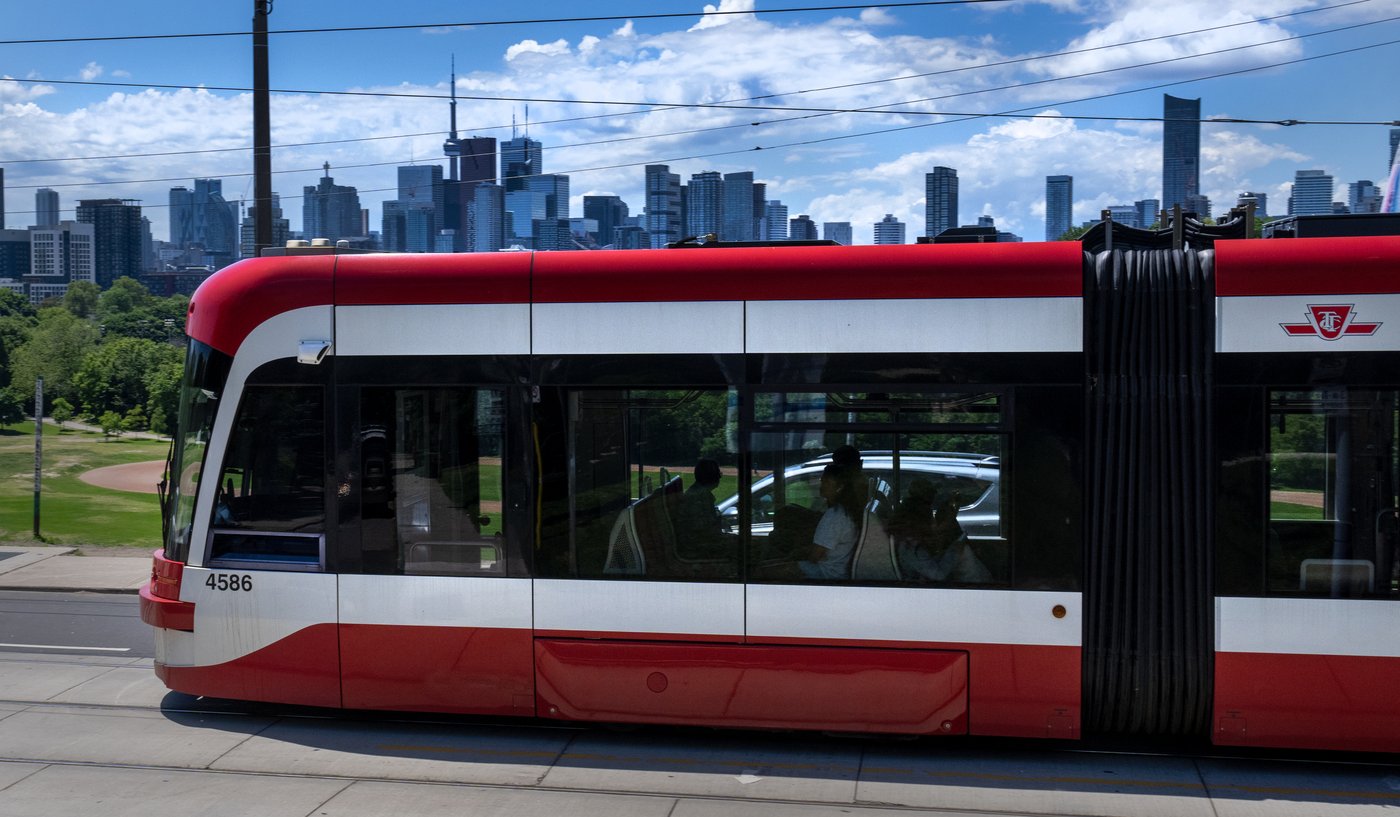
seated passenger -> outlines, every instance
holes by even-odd
[[[726,546],[723,523],[718,510],[714,492],[721,478],[721,469],[714,459],[699,459],[695,466],[692,484],[680,497],[675,513],[675,527],[679,550],[683,557],[711,557],[725,554]]]
[[[972,584],[990,582],[993,576],[973,551],[967,538],[956,518],[960,501],[957,494],[935,505],[936,489],[927,480],[917,479],[911,483],[908,494],[891,519],[890,532],[903,575],[915,581]]]
[[[806,559],[797,563],[803,576],[810,579],[837,580],[850,578],[851,562],[860,532],[864,508],[855,484],[856,473],[849,466],[832,463],[823,470],[819,493],[829,506],[819,521]]]

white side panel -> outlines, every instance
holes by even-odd
[[[1247,598],[1225,597],[1216,600],[1216,647],[1218,652],[1394,657],[1400,657],[1400,603],[1389,600],[1362,600],[1305,598]]]
[[[536,354],[629,354],[740,353],[744,351],[744,304],[740,302],[688,302],[666,303],[641,302],[637,303],[547,303],[534,305],[533,350]]]
[[[747,352],[758,353],[847,352],[1016,352],[1021,351],[1076,352],[1082,349],[1082,298],[969,298],[848,301],[756,301],[747,303]]]
[[[206,468],[213,473],[221,470],[226,446],[234,420],[239,396],[250,373],[265,363],[282,358],[296,358],[302,340],[327,340],[333,337],[332,306],[326,305],[301,308],[276,315],[261,324],[249,333],[235,354],[222,400],[216,416],[210,444],[206,453]],[[219,479],[201,479],[196,507],[202,510],[194,518],[187,565],[203,565],[206,557],[210,511],[214,506]],[[187,576],[182,585],[182,600],[191,601],[183,589],[190,583]]]
[[[456,355],[524,355],[530,352],[530,306],[526,304],[450,305],[407,305],[341,306],[336,308],[336,354],[350,356],[412,355],[417,356]]]
[[[1299,296],[1235,297],[1217,298],[1217,352],[1307,352],[1392,351],[1400,350],[1400,294],[1370,294],[1366,295],[1321,295]],[[1282,324],[1309,324],[1309,306],[1340,305],[1352,307],[1350,321],[1356,323],[1381,324],[1373,334],[1348,334],[1329,341],[1317,334],[1289,335]]]
[[[181,599],[195,603],[193,632],[164,631],[165,638],[159,639],[157,660],[171,666],[208,666],[233,660],[257,651],[310,626],[336,622],[337,576],[329,574],[265,571],[214,571],[186,566],[181,583]],[[251,576],[251,590],[215,590],[204,583],[211,573]]]
[[[744,632],[744,586],[740,584],[604,581],[535,580],[535,629],[550,631],[564,630],[585,633],[640,633],[741,636]]]
[[[452,627],[529,629],[532,623],[531,580],[493,577],[466,577],[351,575],[341,576],[340,623],[411,626],[420,625]]]
[[[748,636],[763,637],[1064,646],[1082,646],[1081,597],[1080,593],[889,587],[750,585],[748,589]],[[1055,618],[1053,611],[1057,604],[1065,608],[1064,618]]]

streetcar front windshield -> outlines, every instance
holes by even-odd
[[[187,560],[197,495],[206,453],[219,403],[229,371],[231,358],[207,345],[192,339],[187,352],[181,390],[179,411],[167,477],[173,483],[166,512],[169,524],[165,549],[167,558],[179,561]]]

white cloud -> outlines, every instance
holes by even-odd
[[[99,78],[104,72],[103,67],[95,62],[89,62],[80,72],[79,76],[84,81],[89,81]]]
[[[115,69],[111,71],[111,76],[118,78],[129,78],[133,75],[129,71],[122,69]]]
[[[507,48],[505,56],[506,61],[511,61],[522,55],[529,54],[541,54],[547,56],[558,56],[570,54],[570,47],[567,40],[561,38],[550,43],[542,44],[532,39],[526,39]]]
[[[898,21],[892,15],[880,8],[866,8],[861,11],[859,18],[862,23],[873,26],[878,25],[893,25]]]
[[[755,0],[721,0],[718,6],[707,4],[703,7],[703,14],[707,14],[689,30],[696,31],[728,25],[740,21],[748,21],[756,19],[753,14],[734,14],[729,12],[752,12],[755,7]]]
[[[0,104],[18,103],[25,102],[55,93],[56,89],[53,86],[29,82],[15,81],[9,74],[0,75]]]

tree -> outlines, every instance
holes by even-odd
[[[53,398],[63,397],[73,401],[75,395],[72,384],[72,379],[83,359],[96,344],[97,330],[88,322],[78,318],[63,308],[40,309],[37,323],[26,342],[10,353],[11,381],[8,386],[10,393],[26,405],[30,405],[36,378],[42,376],[45,381],[45,394]]]
[[[0,289],[0,317],[11,317],[34,318],[36,310],[23,295],[8,289]]]
[[[50,416],[60,427],[74,416],[74,408],[69,401],[64,398],[60,397],[52,402],[50,410]]]
[[[1083,226],[1071,227],[1071,228],[1060,236],[1055,240],[1062,241],[1077,241],[1091,228]]]
[[[106,411],[98,419],[98,423],[104,435],[109,437],[119,435],[121,431],[123,422],[123,416],[114,411]]]
[[[147,426],[147,420],[142,407],[137,405],[126,412],[125,416],[121,419],[121,430],[129,432],[134,432],[144,430]]]
[[[73,387],[87,414],[96,415],[109,410],[123,413],[148,402],[147,376],[163,364],[178,363],[181,351],[169,345],[149,340],[132,338],[118,338],[98,346],[87,353],[73,376]]]
[[[24,419],[23,404],[7,391],[0,391],[0,425],[11,425]]]
[[[87,281],[75,281],[70,283],[63,299],[63,306],[78,318],[89,318],[96,314],[101,293],[100,289],[95,283]]]
[[[99,320],[105,323],[113,316],[131,312],[150,305],[152,297],[147,289],[133,278],[123,276],[114,281],[111,287],[100,295],[97,313]]]
[[[169,433],[178,413],[180,392],[183,375],[183,362],[177,358],[160,363],[156,368],[147,373],[145,383],[147,397],[146,403],[150,411],[150,430],[163,434]]]

